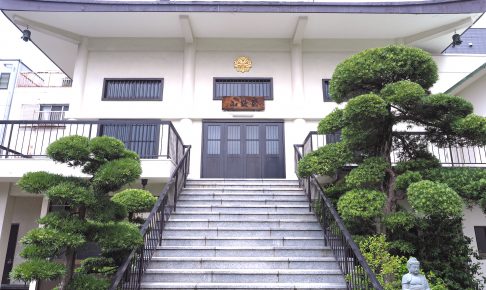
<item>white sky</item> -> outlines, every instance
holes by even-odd
[[[4,15],[0,13],[0,34],[2,38],[0,45],[0,59],[19,59],[21,60],[34,71],[42,71],[59,70],[45,55],[30,42],[25,42],[21,40],[21,33]],[[476,28],[486,28],[486,16],[484,16],[472,27]]]

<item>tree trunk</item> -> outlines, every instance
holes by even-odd
[[[386,161],[390,167],[386,170],[384,186],[384,191],[387,196],[387,199],[385,207],[385,214],[391,213],[395,211],[397,199],[394,187],[395,187],[396,173],[393,171],[391,161],[391,154],[393,142],[393,123],[390,119],[386,124],[384,131],[384,139],[382,147],[380,152],[382,156]]]
[[[66,264],[65,262],[66,269],[66,273],[64,276],[60,286],[61,286],[60,289],[63,290],[68,286],[71,281],[73,277],[74,272],[75,264],[76,251],[75,248],[68,247],[66,250],[65,254],[65,258]]]

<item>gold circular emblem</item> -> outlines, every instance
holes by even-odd
[[[234,67],[236,70],[237,71],[243,73],[248,72],[252,67],[252,62],[248,57],[244,56],[240,56],[234,60]]]

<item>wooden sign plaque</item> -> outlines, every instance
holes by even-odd
[[[264,105],[264,97],[235,97],[227,96],[222,98],[222,109],[226,111],[263,111],[265,106]]]

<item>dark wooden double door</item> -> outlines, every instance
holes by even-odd
[[[285,178],[284,133],[282,122],[203,122],[202,170],[201,178]]]

